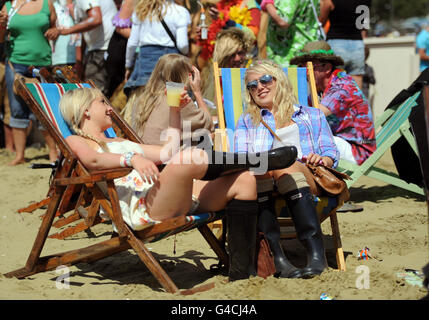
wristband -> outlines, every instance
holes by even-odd
[[[131,159],[135,154],[135,152],[126,152],[124,155],[125,161],[124,159],[126,166],[131,167],[132,167],[131,160]]]
[[[122,167],[126,167],[125,159],[124,155],[121,155],[119,162],[120,160],[120,166]]]

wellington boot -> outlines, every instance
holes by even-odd
[[[305,248],[307,252],[307,265],[302,270],[302,278],[310,278],[320,274],[327,268],[327,264],[320,223],[314,203],[312,195],[309,188],[305,187],[290,192],[284,195],[287,205],[294,223],[298,238]]]
[[[301,271],[291,264],[285,255],[280,242],[280,227],[276,216],[274,212],[274,200],[271,191],[258,194],[259,215],[258,220],[258,229],[263,232],[268,242],[274,258],[274,262],[276,269],[275,276],[283,278],[301,278]]]
[[[227,222],[227,239],[229,255],[229,280],[232,281],[249,278],[251,275],[256,276],[256,270],[255,256],[256,246],[257,216],[258,209],[257,202],[253,200],[239,200],[233,199],[228,204],[226,208]]]
[[[203,149],[208,153],[209,163],[207,171],[205,175],[201,180],[213,180],[221,176],[239,171],[251,169],[258,173],[264,173],[268,171],[285,168],[287,168],[295,162],[297,154],[297,149],[293,146],[288,146],[256,153],[243,153],[221,152]]]

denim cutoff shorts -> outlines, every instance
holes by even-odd
[[[327,40],[327,41],[336,55],[339,55],[344,61],[344,68],[349,75],[363,75],[365,72],[365,61],[364,44],[363,40],[334,39]]]
[[[10,68],[9,64],[6,60],[5,69],[5,75],[6,89],[8,94],[9,100],[10,110],[11,116],[9,125],[13,128],[24,129],[28,127],[31,120],[38,122],[36,118],[27,105],[21,97],[14,94],[13,89],[14,79],[15,75],[14,71]],[[33,76],[27,71],[29,66],[21,64],[13,63],[11,62],[16,72],[25,76],[29,77]],[[38,123],[38,128],[43,129],[40,123]]]
[[[125,85],[123,89],[132,89],[138,87],[144,86],[149,79],[160,57],[166,54],[174,53],[178,53],[178,50],[174,47],[167,47],[154,45],[141,46],[137,57],[133,71],[129,79]]]

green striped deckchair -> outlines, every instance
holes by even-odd
[[[224,248],[206,224],[220,219],[225,215],[221,212],[196,214],[169,219],[139,231],[132,230],[127,226],[122,217],[114,180],[129,173],[132,168],[123,168],[89,172],[79,161],[67,145],[65,137],[72,133],[64,121],[58,108],[59,99],[65,91],[72,90],[81,86],[95,86],[92,82],[88,84],[55,84],[49,83],[29,84],[20,79],[15,81],[16,88],[19,94],[55,140],[61,152],[61,158],[50,186],[50,200],[26,264],[23,268],[6,273],[6,277],[24,278],[36,273],[52,270],[62,265],[72,265],[82,262],[92,262],[125,250],[132,248],[154,276],[167,292],[175,293],[188,294],[212,288],[213,284],[206,285],[191,289],[180,290],[154,257],[145,244],[161,240],[178,233],[197,228],[224,265],[228,266],[228,256]],[[100,220],[98,212],[100,205],[108,215],[117,228],[118,232],[112,234],[111,238],[92,245],[74,250],[41,257],[41,253],[55,219],[60,206],[64,207],[66,211],[71,209],[72,215],[80,215],[84,225],[91,226]],[[113,109],[112,116],[115,130],[119,130],[129,139],[136,142],[140,142],[137,136]],[[107,135],[119,134],[119,131],[108,130]],[[71,197],[78,198],[74,203]]]
[[[349,188],[362,176],[367,176],[412,192],[419,194],[424,195],[424,189],[415,184],[406,182],[400,178],[398,174],[378,167],[376,165],[380,159],[401,136],[403,135],[413,150],[418,155],[418,149],[414,138],[410,130],[410,124],[408,119],[412,108],[417,105],[416,100],[420,95],[419,91],[394,108],[389,108],[375,121],[377,150],[360,165],[354,164],[345,160],[340,160],[338,169],[349,174],[352,179],[346,181]]]

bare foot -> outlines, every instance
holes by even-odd
[[[58,158],[58,154],[56,150],[55,151],[49,152],[49,159],[50,163],[54,163]]]
[[[11,166],[13,166],[18,165],[24,163],[25,163],[25,159],[16,159],[15,157],[15,159],[11,161],[11,162],[6,165]]]

